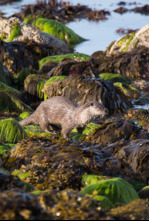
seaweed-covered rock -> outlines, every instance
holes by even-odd
[[[71,54],[59,55],[44,57],[46,58],[41,59],[39,63],[41,69],[42,67],[42,66],[49,62],[51,62],[60,63],[61,61],[69,59],[76,60],[84,61],[88,59],[90,56],[80,53],[73,53]]]
[[[69,53],[69,49],[66,43],[63,42],[49,34],[41,32],[30,25],[28,25],[22,22],[17,18],[16,17],[12,17],[8,19],[4,18],[6,19],[1,18],[0,21],[0,36],[4,35],[5,37],[5,41],[9,41],[11,40],[15,41],[24,42],[27,48],[34,54],[36,58],[42,58],[50,55],[61,54]],[[14,27],[19,27],[19,32],[18,29],[14,29]],[[19,57],[25,57],[23,55]],[[24,67],[27,68],[27,67],[28,66]]]
[[[38,98],[42,99],[44,95],[42,91],[43,88],[45,83],[48,79],[48,77],[42,75],[38,75],[32,74],[34,75],[30,75],[25,79],[24,84],[24,88],[26,92],[29,92],[27,93]]]
[[[127,52],[131,51],[135,48],[144,47],[149,48],[148,37],[149,39],[149,25],[146,25],[137,32],[132,33],[125,36],[116,41],[112,46],[108,52],[108,56],[110,54],[116,54],[120,52]]]
[[[97,69],[99,73],[117,73],[122,75],[128,78],[135,80],[141,80],[139,79],[149,80],[149,68],[148,70],[149,62],[149,48],[146,48],[142,47],[140,48],[133,49],[133,50],[126,53],[119,53],[115,55],[112,54],[112,55],[107,56],[103,55],[98,58],[99,57],[91,57],[90,62],[91,60],[91,65]]]
[[[117,89],[119,91],[125,95],[129,99],[135,99],[139,98],[141,94],[139,92],[131,83],[132,83],[132,81],[124,76],[123,76],[119,74],[106,73],[102,73],[99,75],[101,79],[108,80],[110,80],[114,85]]]
[[[8,112],[6,111],[12,112],[16,112],[20,113],[24,111],[31,111],[33,110],[22,101],[20,99],[17,95],[16,97],[16,93],[10,93],[6,91],[1,91],[0,89],[0,111],[3,112]],[[7,90],[9,90],[8,87]]]
[[[108,213],[106,217],[105,217],[102,219],[109,220],[141,220],[148,220],[149,218],[149,209],[148,211],[149,206],[149,202],[146,202],[148,201],[138,199],[138,200],[133,201],[128,204],[124,206],[118,207],[112,210]]]
[[[49,72],[48,75],[49,77],[56,76],[64,75],[71,76],[75,76],[79,75],[77,76],[84,75],[86,77],[91,78],[95,78],[95,73],[93,72],[91,66],[90,68],[90,63],[84,61],[84,62],[73,60],[65,60],[67,61],[63,61],[60,63]]]
[[[51,137],[47,138],[32,138],[25,140],[18,144],[16,146],[11,152],[10,156],[7,162],[5,162],[5,167],[15,172],[15,175],[17,175],[24,181],[31,183],[37,190],[54,189],[64,189],[68,187],[75,189],[80,189],[82,176],[86,173],[93,174],[91,173],[95,170],[99,172],[100,166],[100,158],[102,157],[99,150],[99,153],[94,151],[86,146],[86,148],[80,146],[74,143],[56,139]]]
[[[69,45],[81,43],[82,42],[86,40],[75,33],[69,28],[61,23],[50,19],[44,18],[37,16],[37,18],[34,18],[34,16],[32,21],[32,15],[29,15],[28,17],[24,19],[24,23],[28,23],[28,22],[33,25],[34,25],[36,29],[38,29],[43,32],[50,34],[63,41],[67,42]]]
[[[8,85],[11,85],[14,81],[14,79],[12,75],[11,74],[7,69],[2,63],[0,60],[0,81]]]
[[[5,120],[0,120],[0,143],[16,143],[22,139],[25,138],[26,135],[23,129],[18,123],[16,120],[12,119],[7,119]]]
[[[136,121],[138,125],[139,124],[145,131],[146,129],[149,133],[149,110],[140,109],[132,108],[134,109],[130,109],[126,111],[125,116],[126,119],[132,119]]]
[[[0,193],[0,219],[3,220],[52,220],[52,216],[51,214],[47,214],[43,208],[41,206],[37,197],[37,196],[22,192],[12,191],[6,191],[8,192]]]
[[[145,199],[149,199],[149,186],[145,186],[144,188],[139,191],[139,193],[138,193],[140,198]]]
[[[72,100],[73,100],[80,105],[81,105],[88,101],[97,101],[102,103],[109,109],[110,113],[116,112],[118,111],[122,111],[126,110],[129,106],[131,106],[130,102],[122,95],[117,93],[113,84],[107,81],[103,81],[98,79],[94,79],[86,78],[83,76],[77,76],[75,77],[69,77],[61,81],[49,82],[45,83],[43,90],[44,94],[49,98],[53,96],[64,96]]]
[[[56,191],[51,191],[41,194],[40,193],[38,197],[42,206],[47,212],[52,214],[54,218],[54,220],[98,220],[102,219],[102,218],[105,213],[102,209],[101,211],[101,206],[102,202],[101,201],[99,202],[88,197],[80,195],[79,193],[73,190],[65,190],[60,192]]]
[[[130,202],[139,198],[138,195],[131,184],[130,184],[126,181],[120,178],[112,178],[114,179],[110,179],[99,181],[96,183],[88,186],[84,188],[80,193],[84,195],[87,194],[95,196],[96,195],[108,197],[109,199],[115,206],[119,204],[127,204]]]
[[[18,189],[23,190],[28,192],[29,191],[33,191],[34,188],[29,184],[21,181],[18,177],[11,175],[10,173],[0,169],[0,192],[6,191],[7,190]]]
[[[91,133],[85,138],[87,142],[97,143],[110,144],[114,143],[121,140],[122,139],[126,140],[139,138],[148,139],[149,137],[149,133],[148,133],[144,131],[132,121],[131,120],[119,119],[113,119],[115,120],[110,120],[106,122],[104,123],[106,124],[101,125],[95,130]]]
[[[0,155],[2,159],[3,159],[8,156],[8,155],[10,151],[15,145],[16,144],[4,143],[2,144],[0,144]]]

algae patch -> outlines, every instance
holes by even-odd
[[[26,134],[24,130],[15,119],[9,118],[11,119],[0,120],[0,143],[16,143],[26,137]]]

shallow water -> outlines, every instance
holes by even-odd
[[[142,15],[138,13],[131,12],[127,12],[122,15],[113,11],[120,6],[117,4],[121,1],[119,0],[67,0],[73,4],[77,4],[78,3],[87,5],[93,9],[105,9],[111,12],[111,14],[106,21],[102,21],[96,22],[85,20],[70,22],[67,26],[73,30],[78,34],[89,40],[76,46],[75,49],[78,52],[84,53],[90,55],[94,52],[100,50],[104,50],[108,47],[111,42],[120,38],[121,36],[115,32],[117,29],[122,28],[139,29],[149,23],[149,16]],[[0,6],[0,11],[7,13],[4,15],[8,17],[17,12],[18,12],[23,5],[36,3],[37,0],[24,0],[11,4],[3,5],[5,6]],[[149,4],[149,0],[136,0],[134,5],[134,0],[126,0],[127,4],[124,7],[131,9],[137,6],[142,6],[146,4]]]
[[[135,105],[134,107],[138,109],[140,109],[149,110],[149,104],[145,104],[147,105]]]

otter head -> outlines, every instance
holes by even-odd
[[[103,116],[101,117],[108,115],[109,112],[107,108],[102,105],[101,103],[94,101],[92,102],[88,102],[87,105],[89,109],[90,114],[94,117],[99,116]]]

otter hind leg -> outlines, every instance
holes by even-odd
[[[39,124],[42,130],[49,133],[50,132],[48,128],[49,124],[47,120],[45,118],[43,119],[44,118],[40,119],[40,120]]]

